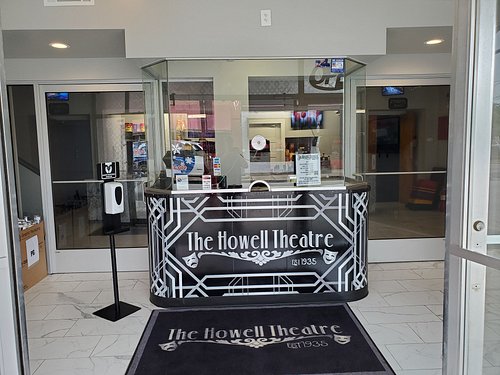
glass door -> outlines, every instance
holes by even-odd
[[[447,242],[445,322],[444,368],[446,374],[500,374],[500,217],[498,213],[500,208],[500,154],[498,148],[500,133],[500,62],[498,49],[500,45],[499,0],[459,0],[458,5],[458,18],[454,29],[456,54],[455,85],[452,113],[455,119],[450,163],[449,200],[449,215],[447,219]]]
[[[147,247],[146,210],[143,194],[148,175],[148,147],[149,133],[146,128],[144,118],[144,96],[141,86],[119,85],[105,86],[42,86],[40,96],[45,123],[42,133],[45,137],[44,156],[48,162],[43,171],[45,177],[44,202],[50,212],[48,221],[49,248],[56,251],[49,253],[51,272],[86,271],[99,271],[110,262],[102,262],[109,247],[109,237],[103,234],[101,181],[97,180],[97,164],[106,161],[118,161],[120,166],[120,181],[124,186],[125,210],[121,217],[122,224],[130,230],[116,237],[116,247],[139,251]],[[147,256],[141,262],[143,269],[147,268]]]
[[[370,260],[379,262],[439,260],[444,260],[445,214],[449,121],[449,105],[450,85],[412,85],[396,86],[388,84],[386,85],[368,86],[366,92],[367,122],[364,149],[366,154],[363,175],[371,187],[369,209],[369,222]]]

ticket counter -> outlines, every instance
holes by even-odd
[[[146,94],[150,90],[147,119],[164,133],[149,150],[150,164],[156,168],[149,174],[156,177],[144,191],[147,207],[151,279],[150,300],[158,306],[274,301],[298,302],[311,300],[352,301],[367,296],[367,225],[369,186],[355,178],[364,160],[356,152],[357,144],[363,141],[364,123],[364,65],[345,58],[322,58],[297,60],[165,61],[144,68]],[[159,106],[154,104],[156,98],[161,98]]]
[[[195,297],[262,296],[266,295],[281,296],[280,300],[294,301],[295,295],[329,293],[324,296],[329,300],[349,301],[364,297],[367,293],[367,210],[368,190],[365,184],[354,184],[339,188],[305,189],[276,189],[270,192],[250,192],[242,190],[219,191],[165,192],[148,189],[147,198],[151,259],[151,301],[160,307],[175,304],[175,300]]]

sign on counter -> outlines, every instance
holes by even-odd
[[[221,170],[221,162],[220,157],[214,157],[213,160],[213,172],[214,176],[220,176],[222,175]]]
[[[202,189],[205,190],[209,190],[212,188],[211,181],[211,175],[203,175],[202,178]]]
[[[320,158],[320,154],[296,154],[296,186],[306,186],[321,185],[321,175]]]
[[[177,187],[177,190],[189,190],[189,183],[188,176],[186,175],[181,175],[177,174],[179,175],[175,175]]]

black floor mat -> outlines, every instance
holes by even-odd
[[[175,308],[153,311],[145,330],[127,371],[127,375],[157,375],[250,374],[254,375],[307,374],[395,374],[345,303],[336,305],[235,307],[217,308]]]

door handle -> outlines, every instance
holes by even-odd
[[[473,223],[473,227],[475,231],[479,232],[485,229],[486,226],[484,222],[480,220],[478,220]]]

